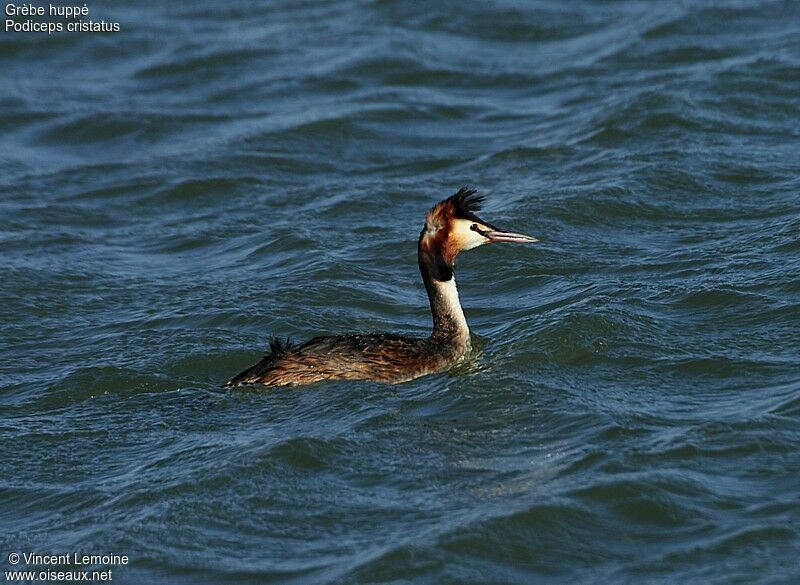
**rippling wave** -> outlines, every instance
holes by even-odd
[[[1,387],[0,551],[116,553],[132,558],[113,578],[122,582],[330,582],[794,582],[798,573],[800,438],[800,267],[798,230],[800,66],[797,5],[789,2],[515,2],[414,4],[383,0],[358,2],[91,5],[92,16],[122,23],[118,35],[2,35],[0,57],[7,82],[0,87],[0,247]],[[424,336],[430,319],[416,265],[416,235],[427,207],[466,183],[488,195],[487,219],[542,238],[536,250],[497,246],[459,258],[459,287],[477,350],[472,360],[450,372],[394,387],[365,383],[329,383],[300,391],[223,393],[218,385],[261,355],[268,335],[306,337],[352,330],[389,330]]]

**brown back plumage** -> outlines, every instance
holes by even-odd
[[[231,379],[225,386],[230,387],[246,384],[262,384],[270,386],[292,386],[308,384],[323,380],[361,380],[368,379],[389,383],[398,383],[439,370],[451,362],[452,347],[440,340],[423,339],[390,334],[349,334],[345,335],[317,337],[301,345],[275,340],[270,341],[271,351],[261,361]]]

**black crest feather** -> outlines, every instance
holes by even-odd
[[[478,217],[475,212],[480,210],[485,200],[484,195],[478,195],[476,190],[466,187],[462,187],[452,196],[448,199],[453,203],[455,214],[457,218],[480,222],[494,229],[496,228]]]
[[[458,211],[467,214],[474,212],[479,211],[484,201],[484,196],[478,195],[476,190],[466,187],[461,187],[450,199]]]

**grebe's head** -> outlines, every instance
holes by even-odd
[[[428,211],[419,241],[419,261],[422,268],[427,269],[433,278],[444,281],[452,279],[455,259],[459,252],[477,247],[484,244],[495,242],[537,243],[536,238],[519,233],[504,231],[481,219],[474,213],[480,209],[484,197],[476,195],[476,190],[461,188],[457,193],[438,203]]]

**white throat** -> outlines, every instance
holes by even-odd
[[[466,319],[460,301],[454,277],[447,281],[433,280],[432,285],[432,294],[431,303],[434,316],[434,333],[438,329],[445,329],[455,336],[469,340],[469,331]]]

